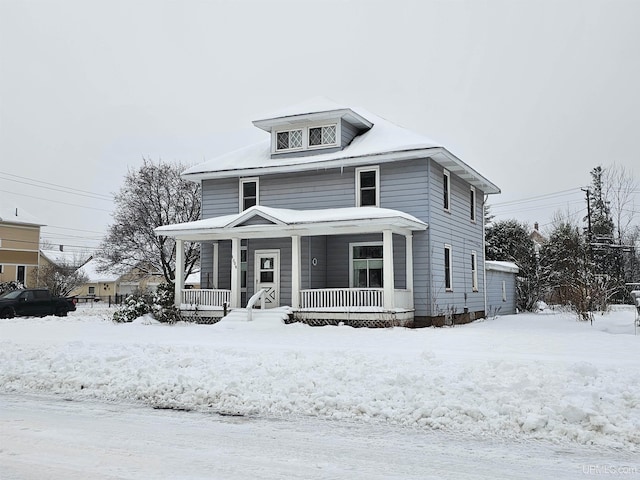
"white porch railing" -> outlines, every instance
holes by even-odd
[[[361,288],[332,288],[328,289],[322,289],[300,290],[300,308],[325,308],[348,307],[383,307],[384,303],[383,289]]]
[[[202,307],[222,307],[226,302],[227,306],[230,302],[231,294],[231,290],[213,289],[184,289],[182,292],[182,304],[198,305]]]

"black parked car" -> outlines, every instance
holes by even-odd
[[[8,292],[0,295],[0,318],[12,318],[15,316],[44,316],[49,315],[66,316],[68,312],[76,310],[76,301],[75,297],[52,297],[50,293],[47,289],[22,289]]]

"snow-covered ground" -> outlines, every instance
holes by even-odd
[[[635,335],[633,308],[621,308],[603,316],[597,314],[592,327],[569,314],[552,312],[499,317],[452,328],[403,329],[356,329],[348,327],[311,327],[257,318],[252,322],[222,322],[216,325],[113,324],[108,309],[83,307],[66,318],[19,318],[0,321],[0,394],[55,394],[72,400],[95,399],[110,402],[124,401],[164,408],[172,408],[267,419],[330,419],[382,428],[386,425],[423,431],[439,430],[479,438],[531,440],[640,451],[640,331]]]

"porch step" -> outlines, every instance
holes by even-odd
[[[280,323],[284,323],[291,311],[290,307],[280,307],[276,308],[263,310],[259,309],[253,309],[252,314],[252,321],[263,323],[267,322]],[[248,322],[248,313],[246,308],[235,308],[219,321],[221,322]]]

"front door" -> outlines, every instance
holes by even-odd
[[[280,265],[280,250],[255,250],[255,293],[262,289],[266,289],[265,300],[265,307],[268,308],[278,307],[280,303],[279,293]]]

